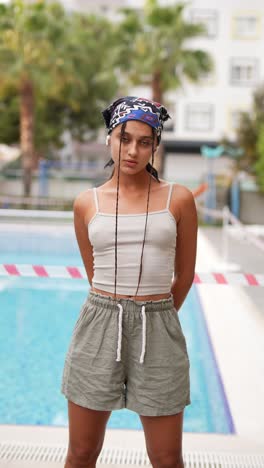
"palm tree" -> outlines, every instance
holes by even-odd
[[[108,52],[112,39],[112,26],[105,18],[75,13],[67,13],[59,3],[41,0],[31,3],[21,0],[12,0],[9,5],[0,4],[0,96],[5,96],[15,91],[19,97],[20,142],[22,157],[24,192],[25,197],[30,194],[33,169],[37,167],[37,150],[59,143],[59,134],[67,129],[75,139],[85,139],[89,133],[95,133],[96,129],[102,125],[99,109],[103,108],[116,92],[117,82],[111,56]]]
[[[63,38],[65,34],[67,20],[62,7],[58,4],[51,2],[48,6],[43,0],[33,4],[26,4],[21,0],[15,0],[7,5],[0,5],[0,89],[10,86],[16,89],[20,99],[20,141],[22,160],[24,192],[25,196],[30,195],[32,172],[36,165],[34,141],[34,116],[36,93],[37,89],[49,89],[50,94],[58,92],[67,80],[71,81],[72,75],[69,63],[64,61]]]
[[[121,9],[123,16],[117,27],[117,60],[123,73],[129,78],[131,84],[136,85],[142,84],[151,86],[153,101],[162,102],[166,91],[179,88],[186,79],[196,83],[201,76],[212,70],[213,66],[212,60],[208,53],[202,50],[193,48],[188,42],[204,34],[204,25],[187,22],[184,17],[185,5],[180,3],[169,6],[159,6],[158,0],[146,0],[143,12],[139,14],[133,9]]]

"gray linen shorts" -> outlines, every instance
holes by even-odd
[[[81,406],[96,410],[113,410],[127,408],[143,416],[171,415],[182,411],[186,405],[190,405],[190,385],[189,372],[190,366],[186,343],[172,295],[166,299],[142,301],[131,299],[120,298],[116,301],[110,296],[100,294],[91,290],[82,306],[74,328],[65,360],[62,379],[61,391],[67,399]]]

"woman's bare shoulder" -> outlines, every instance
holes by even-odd
[[[175,183],[173,186],[171,206],[172,212],[174,213],[178,222],[184,215],[194,213],[196,212],[196,208],[195,201],[192,191],[187,187],[183,185]]]
[[[187,187],[181,184],[173,183],[173,193],[175,197],[176,195],[178,200],[179,199],[183,201],[194,200],[194,197],[192,191]]]
[[[190,190],[184,185],[168,181],[160,178],[160,182],[161,182],[165,185],[169,184],[172,185],[173,189],[173,194],[178,194],[176,195],[184,198],[185,197],[192,197],[192,191]]]
[[[85,201],[91,196],[92,190],[91,188],[90,188],[83,191],[76,195],[76,197],[74,199],[74,205],[79,205],[83,203]]]
[[[73,202],[73,209],[74,213],[84,213],[84,210],[88,210],[86,209],[91,205],[93,196],[93,188],[89,188],[79,193],[75,198]]]

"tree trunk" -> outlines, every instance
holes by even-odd
[[[161,74],[159,71],[155,71],[153,74],[152,79],[152,99],[156,102],[160,103],[161,102],[163,93],[162,94],[161,79]]]
[[[158,70],[153,73],[151,86],[152,88],[152,100],[156,102],[161,103],[163,98],[163,95],[161,81],[161,74]],[[158,172],[159,173],[159,177],[161,178],[163,177],[164,167],[164,157],[165,159],[164,147],[162,143],[161,143],[157,154],[155,160],[154,166]]]
[[[34,91],[32,82],[28,79],[23,79],[20,90],[20,139],[22,158],[23,182],[23,196],[30,196],[31,191],[32,179],[32,172],[34,168],[35,164],[34,155]]]

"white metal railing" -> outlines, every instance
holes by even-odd
[[[222,210],[213,209],[209,209],[196,202],[198,212],[203,214],[207,214],[216,219],[222,219],[223,224],[222,227],[222,255],[224,260],[227,264],[228,258],[228,235],[236,233],[240,235],[240,239],[243,239],[250,243],[256,247],[262,252],[264,253],[264,241],[260,239],[255,227],[255,232],[248,226],[244,225],[238,218],[237,219],[227,206],[224,206]]]

